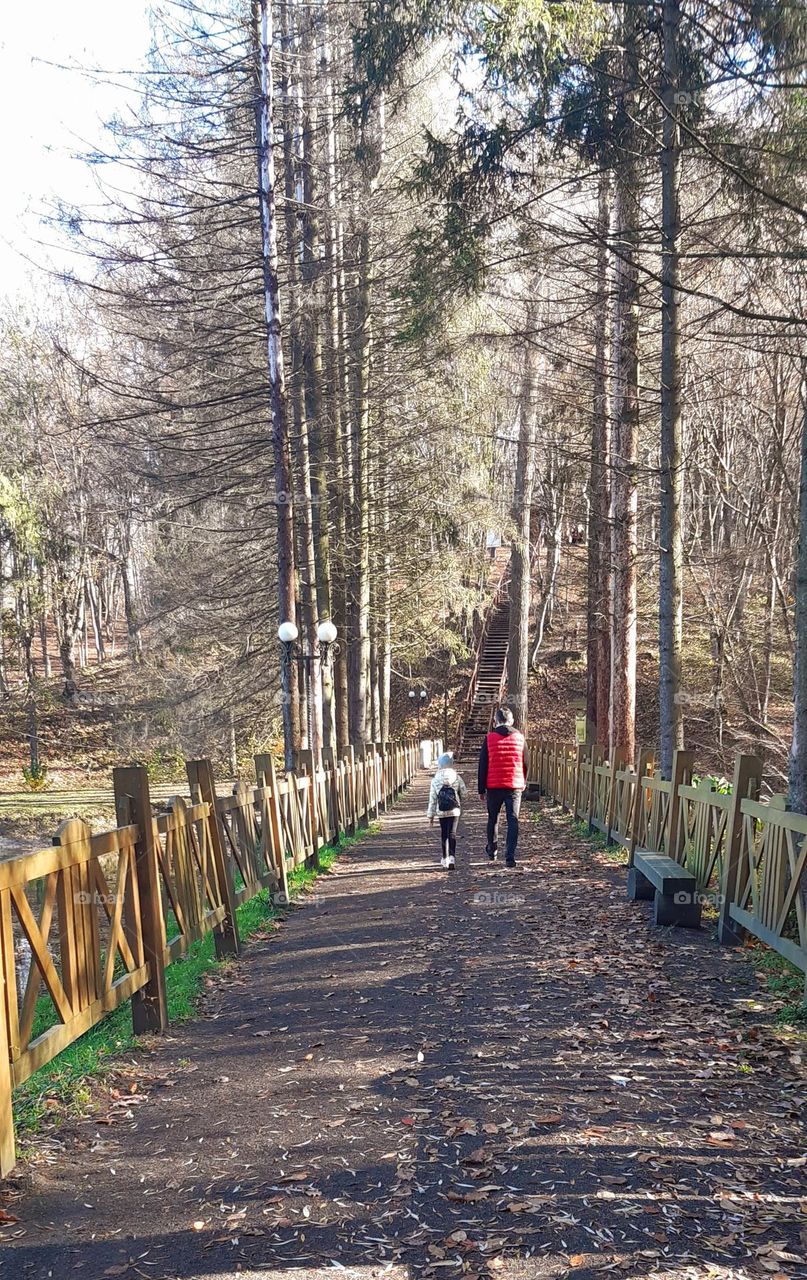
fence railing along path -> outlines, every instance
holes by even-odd
[[[235,955],[240,948],[236,907],[269,886],[285,901],[290,871],[302,864],[317,865],[320,848],[379,816],[410,781],[418,768],[418,746],[408,741],[351,750],[341,759],[327,751],[316,765],[310,753],[303,753],[298,771],[279,775],[270,756],[255,757],[257,785],[239,782],[228,795],[218,795],[209,759],[188,762],[188,796],[172,798],[165,812],[154,812],[146,768],[135,766],[114,769],[113,790],[118,826],[96,834],[80,817],[63,822],[49,848],[0,862],[0,1177],[16,1163],[11,1091],[130,997],[135,1032],[158,1031],[168,1026],[165,970],[194,943],[212,930],[218,955]]]
[[[638,851],[665,854],[691,873],[704,900],[715,904],[717,939],[726,944],[740,944],[749,933],[782,955],[807,975],[807,913],[804,890],[807,879],[807,816],[787,811],[784,795],[760,800],[761,760],[748,754],[737,756],[730,791],[718,790],[707,777],[696,783],[693,753],[682,750],[675,753],[671,780],[664,779],[654,767],[653,753],[639,750],[635,764],[612,751],[607,757],[600,748],[551,741],[531,746],[528,785],[533,794],[543,795],[626,851],[631,866]]]

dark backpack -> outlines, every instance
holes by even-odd
[[[449,812],[459,807],[457,794],[453,786],[444,782],[439,791],[437,797],[437,807],[440,812]]]

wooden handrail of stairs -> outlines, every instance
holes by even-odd
[[[465,727],[476,695],[480,663],[488,636],[491,619],[505,599],[509,588],[511,561],[509,558],[503,570],[492,599],[486,611],[480,633],[476,643],[473,666],[466,694],[460,709],[455,736],[455,758],[460,759],[463,743]],[[500,698],[503,687],[506,687],[507,651],[505,651],[505,660],[500,688]],[[491,704],[489,726],[492,722],[495,704]]]

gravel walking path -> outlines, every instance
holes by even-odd
[[[807,1179],[803,1140],[805,1081],[799,1046],[769,1029],[752,966],[736,953],[717,948],[709,933],[653,929],[648,905],[627,902],[624,871],[574,836],[565,821],[525,805],[520,871],[486,863],[482,809],[475,804],[461,830],[457,872],[440,871],[437,836],[424,819],[427,779],[421,777],[374,834],[352,847],[285,923],[254,943],[207,995],[202,1016],[156,1040],[120,1073],[100,1112],[66,1129],[57,1150],[32,1163],[30,1188],[0,1203],[19,1222],[0,1225],[0,1277],[17,1280],[148,1276],[154,1280],[240,1276],[465,1277],[791,1277],[807,1274]]]

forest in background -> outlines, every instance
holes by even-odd
[[[108,752],[172,757],[213,748],[230,764],[286,734],[304,746],[309,710],[294,679],[283,702],[277,625],[290,617],[316,656],[316,623],[333,617],[340,638],[331,673],[314,661],[312,745],[377,740],[404,727],[412,683],[429,685],[428,725],[442,731],[442,693],[460,694],[487,573],[485,532],[499,529],[515,550],[509,692],[523,714],[529,685],[533,731],[570,728],[573,698],[585,698],[592,735],[629,753],[641,742],[704,744],[700,760],[722,773],[736,748],[762,751],[772,788],[782,790],[791,738],[800,467],[804,418],[804,10],[765,2],[473,5],[181,2],[160,7],[136,115],[110,122],[108,153],[92,156],[104,196],[95,209],[53,211],[82,262],[73,279],[49,282],[37,304],[7,308],[0,351],[0,693],[6,704],[8,776],[31,767],[26,736],[52,761],[47,725],[102,725]]]

